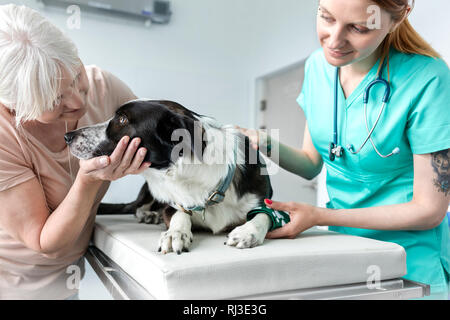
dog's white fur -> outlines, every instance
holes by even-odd
[[[149,188],[153,196],[160,201],[174,202],[186,208],[204,204],[210,193],[214,191],[220,181],[226,177],[230,162],[244,170],[243,164],[245,160],[242,148],[237,148],[236,157],[234,151],[235,145],[240,143],[243,136],[239,134],[237,129],[227,126],[220,127],[213,119],[205,117],[198,117],[205,131],[208,143],[204,151],[202,164],[192,164],[192,159],[186,156],[180,157],[176,163],[168,169],[160,170],[149,168],[143,174],[148,183]],[[259,205],[259,197],[253,194],[247,194],[238,200],[237,191],[232,183],[225,194],[223,202],[207,207],[204,213],[195,210],[191,216],[180,210],[172,216],[168,231],[161,234],[160,247],[163,253],[173,251],[178,252],[189,249],[191,243],[188,239],[192,239],[191,223],[195,226],[210,229],[214,233],[218,233],[231,226],[238,226],[229,235],[226,244],[240,248],[247,248],[262,244],[270,224],[270,219],[264,214],[259,214],[250,221],[246,222],[246,214]]]

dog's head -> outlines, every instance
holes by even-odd
[[[111,155],[122,137],[128,136],[132,139],[137,137],[141,139],[140,147],[144,147],[148,150],[144,161],[152,162],[152,168],[159,169],[167,168],[171,163],[175,162],[184,150],[189,150],[192,155],[201,158],[205,145],[203,141],[204,130],[196,128],[199,115],[172,101],[140,100],[134,100],[123,105],[116,112],[113,118],[103,123],[83,128],[66,133],[65,138],[72,154],[81,159],[88,159],[104,155]],[[176,140],[171,138],[175,130],[180,130],[181,135],[176,135]],[[197,145],[200,140],[200,149]]]

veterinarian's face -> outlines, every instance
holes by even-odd
[[[84,65],[82,65],[77,71],[75,78],[71,77],[69,73],[65,70],[63,70],[61,84],[60,93],[52,111],[45,111],[37,120],[43,123],[53,123],[59,121],[75,121],[81,118],[86,113],[86,107],[87,93],[89,89],[89,84]]]
[[[379,27],[372,28],[375,21],[374,11],[367,12],[369,6],[376,4],[371,1],[365,0],[320,0],[317,18],[317,31],[319,40],[324,52],[325,57],[329,64],[340,67],[366,59],[373,54],[393,27],[394,23],[389,13],[380,8],[379,23]]]

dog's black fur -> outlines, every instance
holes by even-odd
[[[171,140],[172,132],[176,129],[186,129],[191,136],[189,148],[194,156],[201,159],[208,142],[203,139],[205,132],[204,128],[200,131],[196,129],[194,123],[202,116],[190,110],[175,102],[163,100],[153,101],[134,100],[120,107],[107,125],[106,132],[106,138],[87,155],[76,155],[81,158],[89,158],[111,154],[123,136],[128,136],[132,139],[136,137],[142,138],[140,147],[144,147],[148,150],[144,161],[152,162],[150,169],[156,169],[160,170],[169,168],[177,159],[171,159],[172,150],[177,143]],[[272,198],[272,190],[268,176],[261,175],[260,171],[262,164],[259,153],[250,147],[248,137],[242,136],[242,142],[237,147],[245,151],[245,165],[236,167],[236,173],[232,182],[239,197],[243,197],[245,194],[252,193],[258,195],[261,204],[265,198]],[[156,200],[151,194],[147,183],[145,183],[135,201],[127,204],[107,204],[103,203],[99,206],[98,214],[136,214],[137,209],[145,205],[150,205],[149,211],[157,212],[163,217],[165,224],[169,226],[171,216],[177,211],[166,203]],[[78,137],[83,137],[86,141],[84,127],[66,134],[65,138],[70,146]],[[202,141],[201,150],[195,147],[194,141]],[[140,222],[154,223],[155,221],[145,220]],[[257,159],[256,163],[250,163],[250,159]],[[84,149],[80,145],[77,149]]]

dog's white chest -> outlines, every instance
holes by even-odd
[[[159,201],[171,204],[179,204],[189,208],[203,203],[203,200],[207,193],[204,189],[200,188],[198,183],[195,183],[191,180],[183,179],[178,176],[173,176],[170,174],[170,170],[164,171],[149,169],[144,171],[143,175],[148,183],[151,194]]]
[[[164,171],[147,169],[143,174],[148,183],[151,193],[158,201],[173,204],[179,204],[186,208],[197,206],[203,206],[213,189],[199,182],[195,183],[172,176]],[[193,212],[191,219],[194,226],[210,229],[214,234],[222,231],[227,227],[244,223],[246,219],[246,214],[252,209],[258,206],[259,200],[258,196],[250,193],[241,198],[238,197],[234,186],[230,186],[225,193],[225,197],[223,202],[205,208],[205,210]]]

